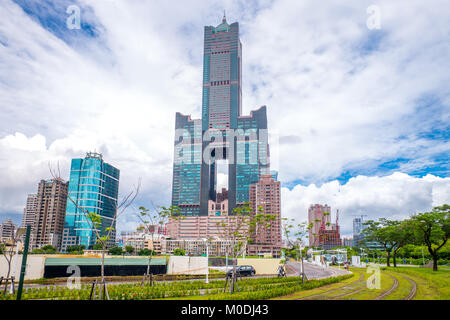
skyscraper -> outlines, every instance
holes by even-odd
[[[37,197],[36,212],[32,227],[31,244],[31,248],[39,248],[45,245],[53,245],[57,250],[61,249],[63,229],[64,227],[65,211],[67,200],[67,196],[68,182],[65,181],[59,178],[47,180],[41,180],[38,187]]]
[[[226,161],[228,170],[228,210],[230,214],[237,205],[249,201],[249,186],[258,182],[262,174],[269,174],[269,154],[266,109],[265,105],[247,116],[241,116],[242,100],[241,78],[242,45],[239,36],[239,26],[237,22],[228,25],[225,15],[218,27],[206,26],[204,30],[202,120],[193,120],[189,115],[176,114],[173,175],[172,204],[179,207],[183,216],[208,216],[209,202],[217,202],[217,169],[218,161]]]
[[[68,194],[70,198],[67,202],[66,215],[64,229],[62,250],[65,251],[68,245],[83,245],[87,248],[92,248],[96,241],[96,235],[91,222],[86,218],[86,211],[90,212],[94,212],[100,215],[102,223],[100,230],[101,237],[106,234],[106,228],[111,227],[115,228],[116,223],[114,219],[117,207],[119,180],[120,173],[118,169],[103,161],[103,157],[100,153],[87,152],[85,159],[72,159]],[[111,244],[115,242],[115,232],[113,232],[110,240]]]

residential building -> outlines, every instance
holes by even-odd
[[[176,249],[180,249],[184,250],[186,255],[201,256],[206,255],[206,249],[208,246],[208,255],[212,257],[213,256],[224,256],[228,255],[231,256],[233,246],[238,244],[232,240],[214,239],[207,239],[209,240],[201,239],[162,239],[162,254],[173,254]]]
[[[31,230],[33,230],[34,226],[34,222],[36,214],[37,208],[37,194],[30,194],[27,196],[26,207],[24,208],[24,212],[22,222],[22,227],[24,227],[31,226]]]
[[[353,239],[351,238],[343,238],[342,241],[344,247],[353,247]]]
[[[41,180],[38,187],[37,197],[36,212],[33,224],[32,223],[31,245],[31,249],[40,248],[46,245],[51,245],[59,251],[61,249],[63,229],[64,229],[65,211],[67,201],[68,183],[60,178],[54,178],[56,179],[45,180]]]
[[[72,159],[71,165],[69,189],[69,198],[67,202],[62,249],[65,253],[67,246],[74,245],[84,245],[86,249],[91,249],[97,240],[97,235],[91,221],[87,217],[87,212],[93,212],[99,214],[101,218],[101,225],[97,230],[102,237],[108,233],[106,229],[112,227],[114,231],[111,234],[109,241],[111,246],[115,245],[116,235],[115,231],[116,227],[115,217],[118,205],[118,201],[119,179],[120,171],[116,168],[103,160],[102,154],[94,152],[88,152],[84,158]]]
[[[340,235],[340,227],[338,222],[339,218],[339,209],[336,212],[336,218],[335,223],[326,223],[324,218],[321,224],[319,231],[319,247],[323,248],[323,249],[327,250],[342,246],[342,241]],[[331,218],[330,216],[327,217]]]
[[[0,238],[5,239],[10,239],[14,238],[15,232],[17,228],[16,227],[12,219],[5,219],[0,225]]]
[[[169,219],[167,226],[167,236],[173,239],[185,239],[222,238],[226,237],[226,232],[227,228],[223,228],[222,224],[233,225],[235,222],[235,217],[228,214],[228,202],[226,190],[223,190],[217,198],[221,202],[209,200],[208,205],[208,216],[186,216],[181,219]]]
[[[270,254],[274,257],[280,257],[282,244],[281,229],[281,193],[280,182],[273,179],[273,175],[269,174],[270,175],[262,175],[258,183],[250,185],[250,201],[252,209],[252,214],[263,214],[272,215],[276,218],[270,222],[268,227],[261,228],[254,233],[251,237],[252,243],[247,246],[247,254],[251,256],[258,255]],[[261,213],[258,209],[262,209]]]
[[[319,247],[319,231],[323,223],[325,226],[329,226],[331,223],[331,219],[330,215],[331,209],[327,204],[323,205],[319,204],[311,204],[308,210],[308,224],[312,226],[308,231],[309,235],[308,240],[309,238],[309,247]]]
[[[122,233],[121,236],[121,241],[122,239],[121,246],[124,248],[128,246],[135,248],[135,253],[138,253],[140,250],[147,249],[154,251],[157,254],[161,254],[161,242],[166,237],[162,234],[157,233],[153,234],[154,235],[142,232],[134,232],[132,233]]]

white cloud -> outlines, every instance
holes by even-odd
[[[308,207],[312,204],[327,204],[331,207],[333,222],[338,208],[339,212],[339,222],[341,226],[341,234],[351,235],[353,215],[367,215],[366,219],[371,219],[375,220],[382,217],[394,219],[404,219],[415,213],[430,210],[434,207],[450,202],[450,178],[442,178],[430,175],[420,178],[413,177],[402,173],[395,173],[389,176],[379,177],[359,176],[352,178],[346,183],[342,185],[336,180],[325,183],[319,187],[314,184],[306,186],[298,185],[291,189],[282,188],[282,212],[285,217],[294,218],[299,222],[308,221]]]
[[[449,122],[449,71],[441,66],[448,65],[449,47],[444,40],[450,29],[448,22],[450,17],[445,1],[420,2],[378,1],[382,14],[382,31],[375,33],[366,28],[366,9],[371,1],[354,1],[351,6],[338,1],[263,1],[251,3],[244,1],[190,1],[188,5],[149,1],[81,1],[94,9],[88,20],[94,20],[102,27],[97,39],[86,39],[90,44],[71,47],[26,15],[18,5],[9,0],[1,1],[0,38],[0,106],[2,113],[0,121],[0,212],[22,212],[27,193],[35,192],[39,179],[49,177],[48,161],[59,161],[63,177],[68,178],[70,159],[95,149],[104,153],[105,160],[121,169],[121,192],[128,190],[141,176],[143,184],[140,200],[145,205],[152,200],[160,204],[170,203],[175,111],[199,118],[201,101],[203,25],[218,25],[225,8],[229,22],[240,21],[243,48],[243,110],[245,114],[262,105],[268,105],[269,130],[280,135],[279,150],[271,150],[282,181],[326,182],[348,169],[376,168],[377,162],[401,157],[415,159],[401,166],[400,171],[408,172],[432,166],[434,154],[448,153],[450,143],[422,138],[419,133]],[[337,187],[334,181],[317,188],[298,186],[292,190],[309,190],[317,203],[326,201]],[[415,102],[425,94],[441,100],[441,105],[432,109],[418,108]],[[433,199],[444,199],[448,179],[433,186]],[[379,49],[366,51],[364,46],[376,40],[374,33],[382,36]],[[286,214],[290,215],[296,205],[286,202]]]

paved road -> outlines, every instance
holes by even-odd
[[[349,274],[350,272],[341,268],[341,269],[334,267],[322,267],[308,262],[304,262],[305,274],[308,279],[318,279],[342,275]],[[287,261],[287,276],[299,276],[301,271],[301,262]]]
[[[345,270],[332,267],[324,268],[304,261],[305,272],[308,279],[317,279],[326,278],[332,276],[337,276],[342,275],[350,273]],[[289,261],[287,264],[287,276],[299,276],[301,269],[301,264],[297,262]],[[59,286],[67,286],[67,282],[61,282],[54,284],[50,285],[36,284],[24,284],[24,288],[37,288]],[[137,283],[142,280],[133,280],[131,281],[108,281],[108,284],[116,284]],[[257,277],[276,277],[276,275],[258,275]],[[198,279],[188,279],[184,280],[175,280],[176,281],[189,281],[200,280]],[[164,281],[170,282],[174,280],[171,280],[161,280]],[[91,282],[86,284],[92,284]]]

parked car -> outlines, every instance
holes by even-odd
[[[254,276],[256,272],[253,266],[252,266],[246,265],[248,266],[236,266],[236,270],[237,276]],[[231,269],[227,271],[227,276],[230,277],[232,276],[233,269]]]

